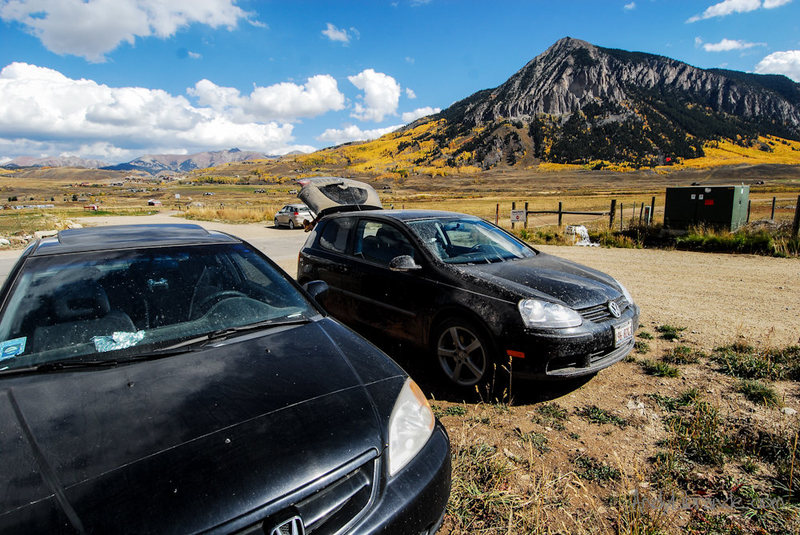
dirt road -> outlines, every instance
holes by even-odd
[[[746,255],[699,253],[681,251],[542,246],[541,250],[609,273],[624,283],[642,309],[642,325],[665,324],[687,328],[684,337],[706,348],[730,342],[738,335],[746,336],[750,341],[779,346],[798,343],[800,338],[800,260]]]
[[[541,246],[541,250],[609,273],[626,285],[642,309],[642,325],[649,327],[667,324],[687,328],[684,338],[708,348],[731,342],[737,335],[745,335],[750,341],[779,346],[797,343],[800,338],[800,260],[756,256],[701,253],[677,251]],[[207,222],[195,222],[207,228],[225,231],[244,238],[263,251],[291,275],[296,273],[297,254],[307,236],[303,231],[276,229],[260,224],[237,225]],[[142,223],[188,222],[184,219],[164,214],[150,216],[126,217],[94,217],[81,220],[83,225],[100,225]],[[0,254],[0,276],[4,278],[20,251],[5,251]]]

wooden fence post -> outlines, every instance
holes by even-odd
[[[495,225],[499,225],[499,203],[497,203],[496,206],[495,221]]]
[[[655,197],[654,195],[651,199],[651,206],[648,224],[652,224],[654,219],[655,203]]]
[[[752,201],[749,200],[748,202],[747,213],[747,217],[746,222],[748,223],[750,222],[751,208]]]
[[[558,227],[560,228],[562,225],[563,212],[562,207],[562,203],[563,202],[559,201],[558,216]]]
[[[770,219],[774,221],[775,215],[776,201],[776,197],[774,196],[772,200],[771,216]]]
[[[512,202],[512,211],[516,209],[516,203],[514,202]],[[514,222],[512,218],[511,223],[511,228],[513,231],[514,227]]]
[[[526,229],[528,228],[527,219],[528,206],[528,202],[525,202],[524,205],[525,213],[524,228]]]
[[[609,213],[609,229],[613,229],[614,222],[616,209],[616,199],[612,199],[611,201]]]
[[[619,216],[620,224],[620,231],[623,231],[624,219],[624,207],[623,203],[620,203],[620,218]]]
[[[641,203],[639,218],[639,226],[643,225],[642,224],[642,221],[644,209],[644,202]]]
[[[795,213],[793,222],[792,233],[792,237],[797,238],[800,230],[800,196],[798,196],[797,202],[795,208]]]

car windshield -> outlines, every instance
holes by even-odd
[[[433,254],[446,263],[457,264],[492,263],[535,256],[535,252],[517,239],[498,228],[483,220],[474,218],[436,218],[410,221],[407,224]]]
[[[247,326],[301,322],[319,314],[285,277],[260,255],[243,243],[68,254],[28,258],[15,281],[0,320],[0,370],[32,366],[66,359],[117,360],[210,338],[230,330],[246,330]]]

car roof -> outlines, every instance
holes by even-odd
[[[239,239],[221,232],[209,231],[198,225],[192,224],[143,224],[141,225],[120,225],[61,230],[56,237],[42,239],[33,248],[30,256],[43,256],[59,254],[105,250],[117,250],[135,248],[149,248],[171,246],[209,244],[242,243]]]
[[[397,209],[393,210],[371,210],[366,212],[362,211],[356,211],[340,212],[332,215],[329,217],[348,217],[361,216],[373,218],[389,218],[404,222],[423,219],[451,219],[455,218],[464,219],[481,219],[476,216],[462,213],[436,210],[408,209]]]

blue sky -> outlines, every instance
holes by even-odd
[[[0,0],[0,163],[19,156],[73,155],[116,163],[149,153],[187,153],[236,147],[273,154],[316,149],[351,140],[373,138],[421,116],[446,107],[480,89],[497,86],[556,41],[568,35],[601,46],[661,54],[703,68],[720,67],[751,72],[782,73],[800,82],[800,0],[630,0],[497,1],[413,0],[329,1],[179,0]]]

